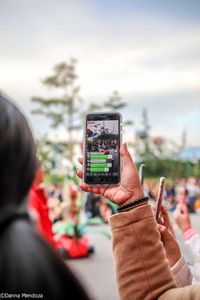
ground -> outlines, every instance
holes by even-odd
[[[90,294],[92,299],[97,300],[103,300],[107,299],[112,300],[119,300],[116,284],[115,282],[114,267],[112,253],[112,247],[111,242],[106,236],[102,234],[102,230],[107,229],[108,225],[102,225],[100,226],[89,226],[89,235],[91,243],[95,246],[95,254],[89,258],[83,259],[78,260],[68,261],[68,263],[72,269],[76,272]],[[184,248],[183,239],[180,231],[176,228],[176,234],[183,253],[186,259],[190,263],[192,263],[192,258],[186,252]],[[196,230],[200,232],[200,215],[191,214],[191,217],[193,226]]]

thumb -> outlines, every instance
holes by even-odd
[[[122,144],[122,145],[120,149],[120,153],[122,160],[122,161],[124,165],[127,164],[132,163],[133,165],[133,161],[131,156],[127,148],[127,144],[126,143]]]
[[[134,196],[136,196],[143,197],[144,195],[139,176],[137,169],[127,148],[126,144],[123,144],[121,147],[120,151],[122,164],[122,178],[121,185],[126,188],[127,191],[134,191]]]

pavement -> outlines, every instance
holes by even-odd
[[[87,258],[83,258],[78,260],[71,260],[67,261],[67,263],[77,275],[87,290],[90,295],[92,300],[106,300],[104,299],[113,300],[119,300],[117,289],[116,282],[115,284],[114,266],[111,241],[108,237],[102,234],[102,230],[109,230],[108,225],[90,225],[88,233],[91,245],[94,245],[95,249],[95,253],[91,257]]]
[[[95,246],[95,253],[90,257],[77,260],[70,260],[66,262],[77,275],[87,290],[91,297],[91,299],[98,300],[119,300],[116,283],[115,282],[114,265],[112,253],[112,246],[111,241],[109,238],[102,234],[102,230],[109,230],[109,225],[100,225],[96,226],[89,226],[88,234],[90,239],[90,243]],[[189,264],[193,264],[193,260],[187,252],[184,247],[184,241],[181,232],[178,228],[175,228],[175,233],[185,259]],[[195,214],[191,214],[191,218],[193,227],[200,233],[200,215]],[[170,214],[171,220],[172,218],[172,214]]]

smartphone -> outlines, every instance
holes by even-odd
[[[142,187],[143,186],[144,178],[144,172],[145,164],[141,164],[139,168],[139,176]]]
[[[91,113],[87,114],[85,119],[84,148],[84,159],[83,163],[84,177],[84,182],[90,185],[112,185],[120,183],[120,153],[121,139],[122,121],[121,114],[116,112],[114,113],[108,112],[104,113]]]
[[[163,194],[164,191],[165,177],[161,177],[160,179],[158,192],[156,206],[156,213],[155,211],[156,221],[158,221],[159,220],[160,210],[162,202]]]

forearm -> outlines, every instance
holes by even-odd
[[[110,218],[110,221],[113,238],[113,251],[115,260],[116,276],[121,300],[127,300],[156,299],[167,290],[177,286],[176,285],[165,257],[157,226],[151,209],[149,205],[143,205],[128,211],[115,215]]]

